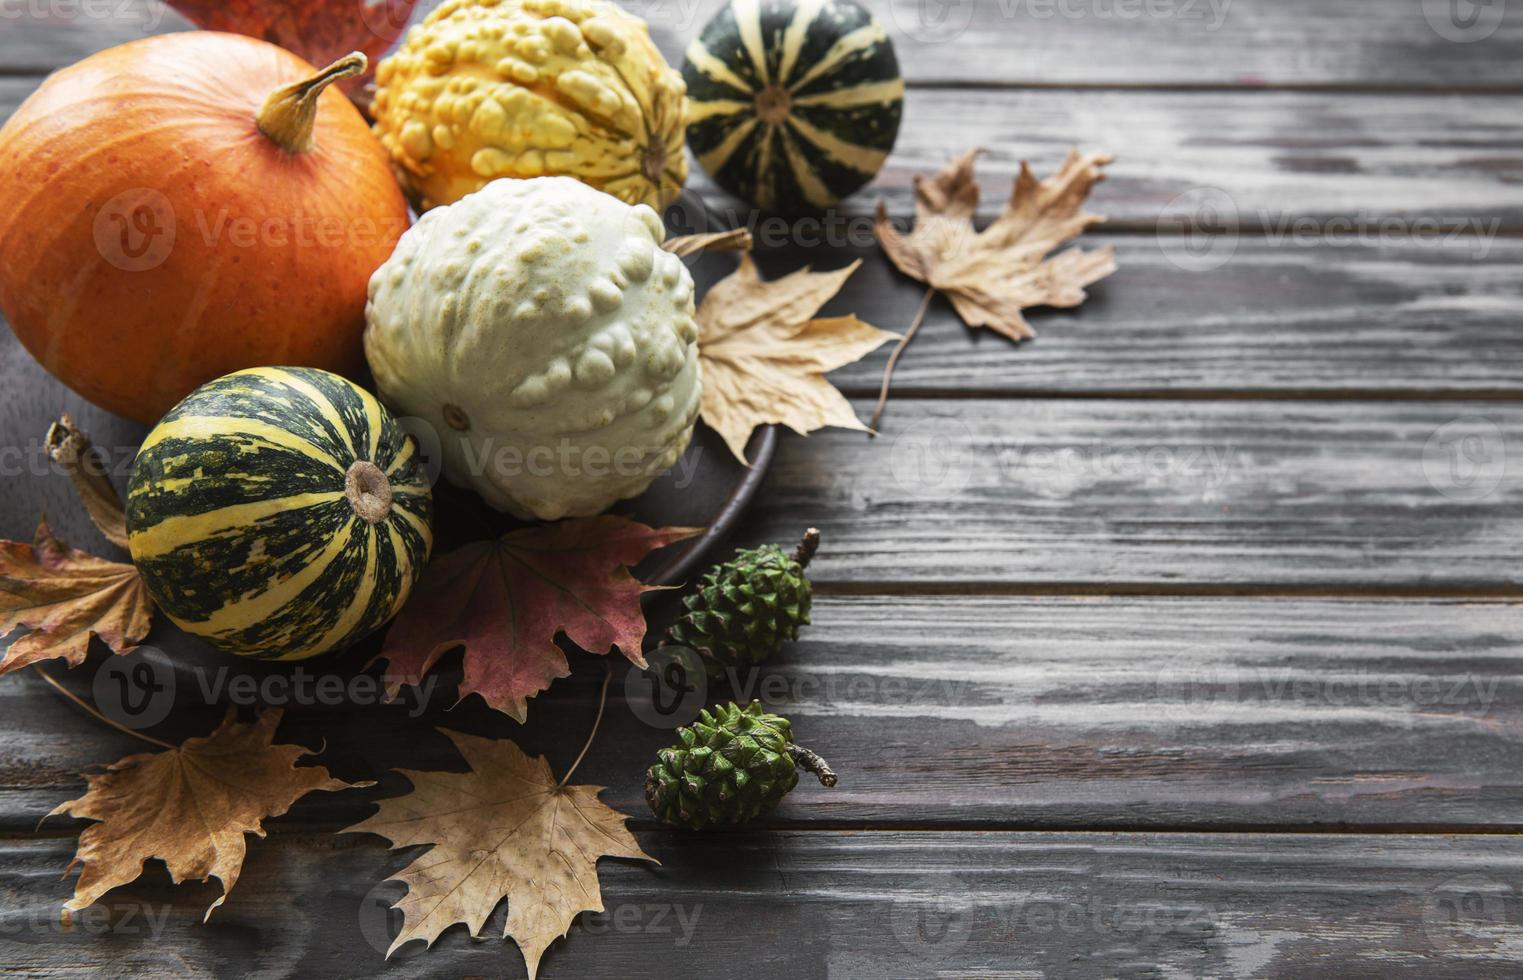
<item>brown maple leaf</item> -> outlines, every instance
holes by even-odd
[[[697,528],[652,528],[621,517],[606,515],[513,531],[498,539],[471,543],[431,562],[388,634],[376,661],[387,661],[384,684],[393,697],[403,684],[418,685],[443,653],[457,646],[465,646],[461,697],[479,693],[491,707],[524,722],[528,700],[570,671],[556,638],[561,632],[583,650],[602,655],[617,646],[632,663],[645,666],[641,647],[647,629],[640,597],[662,587],[642,585],[626,570],[654,550],[701,533]]]
[[[395,907],[404,911],[403,927],[386,954],[417,938],[430,945],[450,926],[463,922],[475,938],[502,899],[509,900],[504,938],[512,937],[522,950],[531,980],[548,945],[565,934],[579,912],[604,910],[595,864],[602,856],[657,861],[643,852],[625,825],[625,817],[597,799],[602,787],[557,784],[544,757],[530,759],[511,741],[490,739],[444,730],[472,769],[464,773],[399,770],[415,787],[409,795],[380,801],[378,812],[343,832],[372,833],[388,839],[393,850],[420,845],[433,846],[390,879],[406,883],[408,891]]]
[[[33,545],[0,540],[0,638],[19,626],[32,630],[11,643],[0,663],[0,676],[39,661],[61,657],[73,668],[86,658],[91,635],[99,636],[116,654],[130,653],[149,631],[154,606],[134,565],[109,561],[72,548],[55,538],[45,520],[39,523]]]
[[[239,724],[233,708],[211,736],[194,738],[163,752],[127,756],[100,773],[87,775],[87,794],[59,806],[47,816],[62,814],[98,821],[81,832],[77,854],[67,870],[84,864],[73,896],[64,906],[69,912],[85,909],[111,889],[140,878],[145,861],[156,857],[166,864],[173,881],[220,879],[224,893],[207,909],[207,917],[224,902],[237,881],[246,852],[246,833],[263,836],[262,819],[284,814],[295,801],[315,790],[336,791],[371,783],[351,784],[331,777],[324,766],[295,767],[295,761],[311,752],[300,746],[271,744],[282,713],[271,709],[251,725]]]
[[[866,430],[847,400],[823,377],[826,373],[853,362],[896,336],[850,316],[811,319],[860,265],[860,261],[834,272],[816,273],[805,268],[770,282],[762,281],[749,255],[743,253],[736,271],[710,288],[697,311],[703,379],[701,410],[704,421],[722,436],[738,460],[745,464],[745,447],[753,430],[761,424],[782,423],[801,435],[828,426]]]
[[[1104,218],[1081,210],[1093,186],[1104,177],[1100,169],[1113,159],[1109,154],[1070,152],[1055,174],[1039,182],[1024,161],[1004,211],[982,233],[974,230],[973,220],[980,194],[972,172],[982,149],[973,149],[952,160],[931,180],[915,177],[916,216],[914,230],[906,237],[895,228],[880,200],[874,229],[882,248],[901,272],[930,286],[912,325],[889,361],[873,422],[879,418],[897,357],[918,331],[933,292],[944,292],[961,318],[969,327],[987,327],[1017,342],[1035,336],[1022,311],[1033,306],[1074,307],[1086,299],[1084,287],[1116,271],[1113,247],[1087,251],[1075,248],[1049,258],[1050,253]]]

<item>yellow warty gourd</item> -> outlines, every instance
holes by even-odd
[[[421,209],[450,204],[499,177],[570,176],[629,203],[663,207],[678,197],[688,171],[682,143],[686,120],[685,84],[652,43],[645,22],[602,0],[447,0],[410,31],[400,50],[379,64],[373,109],[377,134],[395,161],[401,180]]]

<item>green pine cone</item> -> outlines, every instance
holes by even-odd
[[[811,527],[792,556],[773,544],[739,552],[732,560],[712,568],[700,581],[696,591],[683,600],[683,612],[668,631],[667,642],[691,648],[702,656],[711,680],[723,680],[728,669],[740,670],[760,664],[780,651],[784,643],[796,639],[800,626],[808,624],[813,589],[804,571],[819,544],[819,532]]]
[[[653,813],[665,823],[693,830],[746,823],[777,805],[798,783],[797,766],[816,773],[823,785],[834,786],[837,778],[820,757],[793,742],[790,723],[782,717],[764,712],[760,703],[755,701],[743,708],[733,702],[703,711],[695,722],[676,731],[682,743],[659,751],[659,761],[646,772],[646,797]]]

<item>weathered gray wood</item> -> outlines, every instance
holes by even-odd
[[[1479,252],[1497,231],[1523,228],[1523,142],[1516,133],[1516,95],[1354,95],[1347,92],[952,90],[915,91],[895,151],[874,183],[838,208],[836,238],[870,242],[870,214],[881,196],[900,217],[912,214],[912,177],[937,171],[950,156],[976,144],[991,150],[977,172],[985,190],[981,211],[987,217],[1002,208],[1020,161],[1027,158],[1041,176],[1051,171],[1072,146],[1117,153],[1108,181],[1095,190],[1091,208],[1118,228],[1173,235],[1233,226],[1279,243],[1313,242],[1323,237],[1399,244],[1455,236]],[[751,223],[751,209],[719,192],[696,165],[681,210],[706,214],[710,227]],[[820,225],[767,223],[758,227],[762,242],[787,246],[821,236]],[[38,80],[31,78],[0,78],[0,113],[7,116]]]
[[[1523,474],[1505,458],[1516,454],[1523,404],[1462,402],[1011,400],[907,400],[891,405],[878,439],[840,429],[784,440],[751,515],[749,538],[791,538],[806,524],[821,527],[830,543],[810,571],[816,582],[940,586],[1123,590],[1188,588],[1345,590],[1367,588],[1516,590],[1523,578],[1516,557],[1523,540]]]
[[[1514,836],[1264,835],[1261,830],[1519,830],[1523,677],[1515,668],[1523,602],[1435,600],[1431,591],[1519,596],[1519,469],[1497,461],[1523,431],[1518,324],[1523,148],[1515,133],[1523,21],[1513,0],[1490,39],[1469,45],[1444,38],[1444,3],[1235,0],[1217,31],[1176,5],[1129,19],[1110,3],[1043,20],[1027,3],[950,4],[971,25],[945,44],[915,39],[920,4],[877,2],[914,87],[899,148],[878,183],[842,211],[865,216],[881,194],[905,217],[911,177],[977,140],[994,150],[981,168],[987,215],[1001,205],[1020,157],[1046,171],[1071,143],[1120,154],[1093,207],[1109,216],[1122,267],[1078,312],[1040,314],[1041,341],[1023,348],[965,332],[939,303],[898,378],[901,396],[876,445],[848,432],[789,439],[744,536],[790,539],[808,522],[825,528],[814,626],[741,695],[767,698],[844,774],[837,790],[801,787],[760,831],[696,837],[655,830],[641,802],[641,770],[671,736],[617,674],[598,744],[576,775],[634,818],[662,870],[609,861],[602,869],[611,916],[582,925],[546,959],[545,975],[712,975],[720,964],[767,976],[1048,975],[1515,975],[1523,859]],[[34,676],[0,680],[0,963],[21,974],[348,975],[382,970],[378,880],[402,863],[374,839],[325,836],[401,785],[308,798],[252,848],[241,884],[209,927],[198,924],[215,888],[169,888],[162,870],[110,897],[115,933],[86,917],[67,935],[53,926],[77,822],[35,820],[81,788],[77,772],[144,748],[68,706]],[[600,667],[578,656],[576,674],[534,705],[525,728],[471,706],[411,720],[401,708],[289,712],[280,740],[329,747],[322,760],[347,779],[371,778],[391,766],[459,767],[436,724],[513,737],[560,769],[576,754],[595,709]],[[105,549],[37,450],[47,421],[67,409],[98,439],[122,479],[142,431],[69,395],[0,331],[0,537],[25,537],[42,509],[73,543]],[[126,14],[0,17],[1,113],[8,114],[45,70],[142,33],[145,15],[172,13],[111,2]],[[920,292],[875,256],[862,222],[847,227],[861,248],[800,249],[797,225],[763,261],[770,271],[873,257],[831,309],[901,329]],[[392,973],[518,975],[517,951],[454,931],[427,957],[411,946]],[[673,55],[720,0],[682,6],[634,5]],[[1103,597],[1115,591],[1416,593],[1416,598]],[[211,729],[221,712],[187,691],[159,733],[176,739]],[[1228,259],[1197,231],[1226,217],[1244,230]],[[869,394],[884,353],[838,375],[847,392]],[[692,185],[727,222],[728,203],[698,174]],[[1126,829],[1236,829],[1236,834],[1109,833]],[[1343,221],[1367,231],[1352,248]]]
[[[1383,218],[1421,217],[1476,237],[1523,223],[1523,147],[1514,128],[1516,96],[1449,96],[1305,91],[1084,91],[947,89],[914,92],[893,154],[872,185],[839,205],[841,215],[869,215],[881,196],[895,215],[911,214],[913,175],[935,173],[950,157],[974,145],[990,150],[977,172],[985,193],[979,212],[990,216],[1002,207],[1021,159],[1029,160],[1039,177],[1052,171],[1071,147],[1115,153],[1108,180],[1092,194],[1090,209],[1108,217],[1113,226],[1155,231],[1214,227],[1219,223],[1281,238],[1314,239],[1324,234],[1350,235],[1356,226],[1378,239]],[[698,167],[688,187],[723,218],[746,217],[749,209],[716,190]],[[1385,240],[1402,241],[1422,232],[1413,224],[1397,223],[1384,233]]]
[[[1523,421],[1523,406],[1508,402],[1204,401],[1120,400],[903,400],[892,404],[878,439],[839,429],[785,440],[743,533],[748,539],[793,538],[804,525],[820,525],[832,543],[812,572],[823,583],[971,584],[1124,590],[1131,587],[1513,589],[1521,582],[1516,550],[1523,539],[1523,476],[1505,461]],[[0,537],[27,539],[43,510],[55,517],[61,535],[83,547],[102,548],[62,476],[32,462],[49,418],[79,401],[56,387],[25,385],[0,392],[0,417],[18,442],[6,450],[9,504],[0,515]],[[142,428],[81,408],[79,414],[124,480]],[[23,376],[38,369],[19,358],[5,368]]]
[[[1093,288],[1079,310],[1036,310],[1028,317],[1040,334],[1036,342],[1016,345],[987,331],[966,329],[946,301],[932,302],[927,322],[894,373],[897,396],[971,393],[1224,395],[1237,398],[1249,393],[1372,395],[1400,397],[1523,391],[1523,239],[1498,239],[1480,256],[1473,242],[1365,247],[1307,246],[1244,238],[1217,269],[1183,268],[1172,250],[1178,239],[1102,234],[1086,236],[1084,247],[1115,246],[1120,270]],[[759,257],[765,275],[780,276],[806,262],[827,270],[859,257],[864,263],[826,313],[853,313],[888,330],[904,332],[925,288],[889,267],[873,244],[855,247],[792,249]],[[891,347],[886,348],[832,375],[833,383],[851,395],[875,397]],[[705,256],[695,269],[705,284],[733,268],[733,259]]]
[[[1523,729],[1523,679],[1515,660],[1523,634],[1523,604],[1436,601],[940,597],[819,598],[804,638],[761,671],[699,693],[685,710],[662,714],[641,684],[617,673],[598,740],[576,778],[610,788],[605,798],[645,826],[653,825],[643,802],[643,770],[699,705],[726,697],[759,698],[792,718],[799,739],[824,754],[843,777],[833,791],[803,784],[768,821],[773,826],[1198,827],[1202,826],[1440,828],[1523,827],[1523,779],[1515,760]],[[390,768],[457,769],[459,756],[434,725],[511,737],[561,770],[576,755],[595,712],[601,672],[591,658],[577,657],[577,673],[531,704],[529,725],[522,728],[471,703],[446,713],[454,698],[447,685],[434,692],[432,712],[415,719],[395,708],[287,712],[280,741],[328,748],[321,760],[347,779],[379,778]],[[143,745],[82,715],[31,676],[0,680],[0,830],[23,832],[79,787],[79,771],[144,749]],[[303,822],[335,827],[363,812],[365,801],[400,785],[390,776],[380,791],[312,796],[294,811]],[[154,733],[175,740],[210,730],[220,715],[194,690],[179,690],[176,711]],[[668,689],[661,700],[674,708],[681,698]]]
[[[1092,290],[1091,299],[1078,311],[1040,311],[1032,317],[1042,336],[1020,347],[985,332],[968,332],[945,303],[933,303],[929,321],[896,372],[898,399],[918,393],[1046,394],[1264,394],[1375,393],[1424,396],[1516,390],[1523,375],[1523,348],[1516,343],[1516,325],[1523,314],[1523,243],[1500,239],[1485,260],[1474,261],[1469,245],[1306,249],[1245,240],[1230,261],[1210,273],[1180,269],[1154,240],[1125,236],[1095,237],[1119,248],[1121,271]],[[41,446],[47,425],[68,411],[108,455],[116,481],[123,484],[144,429],[96,409],[48,376],[7,330],[0,332],[0,421],[8,438],[0,450],[0,477],[6,481],[7,504],[0,516],[0,536],[25,539],[44,511],[67,539],[94,550],[107,547],[84,517],[62,475],[48,465]],[[888,329],[903,329],[921,288],[887,266],[871,247],[763,253],[763,270],[776,276],[809,261],[825,268],[859,256],[864,265],[827,312],[854,312]],[[834,376],[841,388],[860,397],[875,392],[887,348]],[[728,257],[708,256],[694,266],[700,280],[711,281],[732,268]]]
[[[1431,977],[1515,977],[1523,846],[1514,838],[1230,835],[784,833],[700,836],[646,833],[641,838],[663,867],[608,860],[599,866],[605,913],[584,915],[543,959],[541,976],[698,977],[746,964],[745,973],[766,977],[1005,976],[1374,976],[1402,972]],[[375,838],[343,839],[277,833],[253,844],[238,887],[205,925],[199,920],[216,893],[214,886],[171,887],[162,870],[116,891],[66,933],[55,920],[70,885],[57,877],[71,855],[69,840],[0,841],[0,893],[6,897],[0,942],[9,969],[38,977],[97,970],[180,976],[353,976],[524,975],[520,953],[501,937],[505,912],[499,907],[477,942],[456,926],[427,954],[414,942],[386,964],[381,953],[395,928],[385,910],[402,888],[374,884],[401,864]]]
[[[1332,4],[1311,0],[963,0],[936,7],[904,0],[867,0],[893,38],[904,75],[914,82],[1040,85],[1365,85],[1466,87],[1523,85],[1523,69],[1515,56],[1523,36],[1515,0],[1499,0],[1495,10],[1482,6],[1474,29],[1452,22],[1447,4],[1361,0]],[[148,32],[181,28],[186,23],[155,0],[66,0],[43,7],[41,17],[23,4],[0,24],[0,47],[11,70],[48,70]],[[683,49],[726,0],[632,0],[621,5],[647,20],[658,45],[673,64],[680,64]],[[1449,38],[1479,35],[1491,32],[1475,42],[1459,43]],[[418,16],[438,3],[424,0]]]

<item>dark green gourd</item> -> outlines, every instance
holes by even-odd
[[[230,653],[264,659],[301,659],[342,648],[376,629],[397,613],[427,561],[432,541],[431,486],[413,440],[371,395],[343,378],[317,369],[268,367],[237,372],[202,385],[171,410],[148,435],[135,462],[125,509],[130,551],[156,604],[178,625]]]
[[[851,0],[735,0],[708,24],[688,49],[683,71],[689,98],[688,141],[701,165],[721,187],[764,210],[793,214],[826,208],[873,179],[893,146],[901,116],[904,86],[888,33],[870,13]]]

